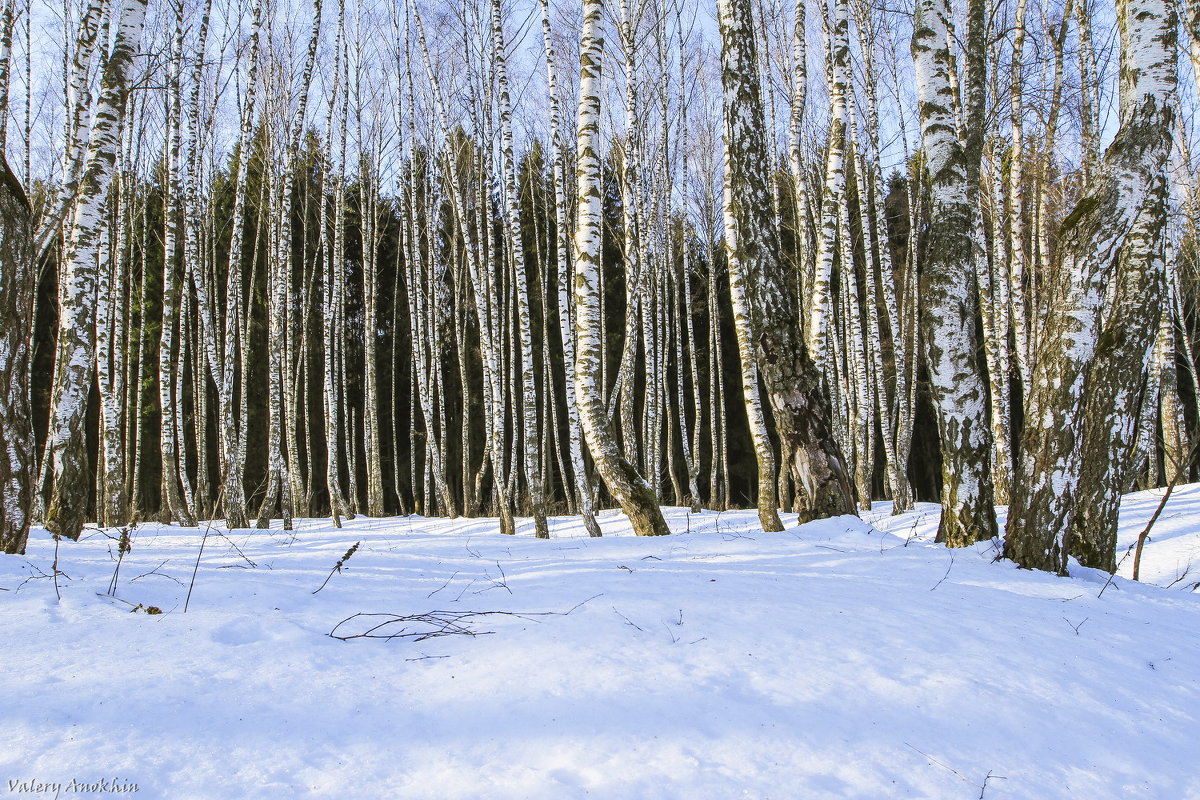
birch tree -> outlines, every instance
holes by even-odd
[[[574,377],[576,340],[573,331],[569,276],[571,268],[569,218],[567,190],[567,150],[561,129],[561,113],[558,92],[556,57],[551,31],[549,0],[540,0],[541,17],[547,74],[552,180],[554,188],[555,228],[554,254],[557,271],[557,310],[562,341],[565,374],[570,382]],[[590,536],[597,537],[601,532],[595,517],[595,499],[583,456],[582,426],[573,386],[568,383],[565,392],[570,460],[581,517]]]
[[[809,319],[805,344],[819,368],[823,367],[827,350],[826,339],[831,303],[831,280],[840,242],[845,245],[845,238],[840,235],[840,217],[847,204],[845,152],[849,114],[848,95],[852,89],[848,32],[849,20],[847,0],[834,0],[828,35],[830,117],[823,193],[821,197],[820,224],[814,274],[809,291]],[[853,268],[843,262],[843,270]]]
[[[854,512],[854,496],[843,455],[832,436],[828,399],[821,390],[819,373],[799,333],[799,312],[784,275],[771,212],[762,101],[757,72],[758,60],[750,0],[718,0],[718,16],[720,28],[726,152],[725,163],[727,233],[734,232],[726,246],[734,269],[745,270],[746,282],[751,289],[752,327],[757,347],[757,361],[775,417],[783,458],[804,496],[799,518],[803,521]]]
[[[603,219],[602,212],[600,142],[601,82],[604,42],[601,26],[604,0],[583,0],[583,24],[580,75],[580,96],[577,119],[576,167],[577,185],[577,219],[575,232],[574,293],[576,312],[576,356],[574,387],[585,437],[599,474],[628,517],[637,535],[661,535],[669,533],[655,494],[646,481],[621,454],[605,410],[600,380],[600,362],[603,357],[600,324]]]
[[[1139,380],[1155,335],[1155,326],[1145,324],[1162,295],[1162,253],[1167,187],[1165,167],[1172,148],[1176,82],[1176,13],[1173,5],[1161,0],[1117,0],[1120,41],[1120,129],[1108,149],[1091,192],[1079,202],[1060,228],[1057,294],[1053,298],[1032,375],[1021,442],[1019,477],[1007,526],[1004,554],[1024,567],[1064,572],[1069,551],[1079,552],[1090,565],[1114,568],[1115,507],[1084,521],[1074,512],[1079,501],[1093,491],[1120,492],[1113,484],[1113,468],[1128,458],[1126,425],[1110,417],[1128,407],[1131,384]],[[1084,457],[1105,459],[1101,477],[1081,473]]]
[[[164,156],[167,181],[164,194],[163,217],[163,311],[159,345],[158,384],[161,415],[160,450],[162,469],[162,491],[173,518],[186,527],[197,524],[179,489],[181,467],[186,481],[186,463],[179,458],[180,440],[177,420],[182,411],[174,401],[176,380],[182,382],[184,376],[177,374],[175,361],[176,327],[178,321],[181,289],[177,271],[179,266],[181,235],[178,202],[182,195],[182,183],[180,177],[180,136],[182,105],[180,73],[183,67],[183,0],[173,0],[175,21],[168,86],[166,139]]]
[[[31,214],[24,190],[10,170],[3,153],[0,149],[0,303],[0,548],[6,553],[24,553],[33,511],[35,479],[35,449],[30,388],[30,348],[29,332],[32,324],[35,278],[31,256]]]
[[[226,280],[226,315],[224,335],[224,348],[219,389],[220,423],[224,460],[222,471],[222,490],[227,524],[231,529],[248,527],[245,491],[243,483],[244,453],[241,444],[244,439],[245,419],[239,412],[238,400],[245,401],[245,391],[235,396],[239,372],[245,383],[245,359],[239,356],[248,350],[241,323],[244,311],[242,266],[250,155],[254,125],[259,66],[260,31],[262,23],[261,0],[252,0],[248,63],[237,147],[234,199]]]
[[[145,22],[146,0],[122,0],[115,40],[104,66],[98,100],[87,151],[86,168],[81,178],[60,283],[59,339],[54,394],[54,408],[48,452],[53,478],[52,494],[46,517],[47,529],[68,538],[78,539],[87,514],[89,469],[84,426],[94,367],[97,254],[105,221],[104,206],[115,167],[119,138],[132,76],[132,63]]]
[[[543,483],[538,467],[541,457],[537,432],[538,410],[532,348],[531,315],[525,263],[525,248],[522,234],[512,127],[512,108],[507,71],[507,58],[500,0],[491,0],[491,11],[493,46],[493,61],[496,72],[500,125],[502,166],[506,217],[509,234],[509,258],[515,279],[516,311],[520,357],[523,464],[534,518],[536,538],[549,538]]]
[[[983,113],[977,97],[968,97],[968,128],[964,143],[958,139],[949,37],[950,7],[947,0],[917,0],[912,41],[923,147],[922,154],[930,185],[930,221],[924,235],[924,283],[922,320],[932,396],[937,416],[942,453],[942,513],[937,540],[956,548],[996,536],[985,387],[976,356],[980,346],[975,332],[978,303],[974,277],[977,266],[973,202],[977,202],[980,151],[977,114]],[[982,23],[982,2],[972,0],[969,14],[972,31]],[[981,68],[976,54],[967,58]],[[981,91],[972,84],[970,92]]]
[[[314,0],[311,31],[301,73],[296,112],[289,118],[284,132],[285,150],[281,167],[282,178],[278,191],[278,255],[268,267],[268,310],[269,314],[268,375],[269,398],[268,490],[259,513],[258,527],[265,528],[278,500],[282,513],[284,530],[292,529],[296,484],[291,475],[300,467],[293,460],[295,447],[289,448],[289,459],[284,459],[283,442],[285,435],[285,388],[290,370],[286,368],[287,358],[286,351],[289,319],[294,313],[289,308],[293,252],[292,195],[313,70],[321,28],[322,1]],[[284,106],[290,110],[289,96]]]

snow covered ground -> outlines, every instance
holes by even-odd
[[[575,519],[555,519],[550,542],[534,540],[527,520],[516,537],[501,537],[495,520],[356,519],[338,531],[325,520],[303,521],[295,532],[209,530],[186,614],[184,605],[204,530],[144,524],[135,530],[110,600],[117,547],[112,530],[58,546],[59,600],[52,577],[55,543],[38,530],[25,557],[0,557],[0,791],[14,797],[54,797],[28,783],[59,784],[59,796],[167,798],[862,798],[1200,798],[1200,485],[1180,488],[1157,523],[1142,566],[1144,585],[1077,568],[1070,579],[1017,570],[988,544],[954,552],[933,544],[937,507],[891,518],[886,503],[866,513],[764,535],[751,512],[690,514],[669,508],[670,537],[639,539],[616,512],[604,513],[604,539],[588,539]],[[1132,494],[1123,505],[1121,553],[1153,513],[1161,492]],[[362,544],[320,592],[313,593],[355,541]],[[382,623],[376,635],[409,634],[388,640],[349,638]]]

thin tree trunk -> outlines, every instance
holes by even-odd
[[[183,381],[175,369],[175,341],[181,291],[177,268],[180,255],[180,228],[177,201],[183,194],[179,173],[181,108],[182,104],[180,75],[183,65],[183,13],[182,0],[174,0],[175,29],[168,87],[169,92],[165,165],[167,177],[163,206],[164,229],[163,240],[163,300],[159,347],[158,376],[160,419],[160,447],[162,470],[162,503],[169,509],[171,518],[187,528],[197,523],[180,492],[180,467],[187,468],[179,457],[179,432],[176,426],[175,381]]]
[[[242,272],[244,231],[250,151],[254,125],[259,55],[259,32],[261,25],[261,0],[252,0],[252,23],[248,71],[237,154],[236,182],[232,218],[232,233],[227,271],[224,365],[221,371],[222,381],[219,394],[224,463],[222,473],[222,488],[227,526],[232,529],[249,527],[243,483],[243,460],[240,455],[241,428],[245,427],[245,417],[239,413],[234,393],[239,371],[239,354],[248,351],[250,344],[241,337],[243,305]]]
[[[515,276],[516,312],[520,352],[523,464],[535,525],[536,538],[549,538],[546,516],[545,493],[539,469],[540,451],[537,433],[538,417],[536,382],[534,373],[531,314],[525,262],[525,249],[521,227],[520,203],[516,177],[516,161],[513,149],[512,111],[507,74],[507,61],[500,0],[492,0],[493,63],[495,68],[498,93],[504,190],[510,249],[508,256]]]
[[[603,0],[583,0],[584,15],[580,78],[580,97],[577,131],[577,192],[578,202],[575,250],[576,363],[574,386],[584,434],[600,475],[629,518],[637,535],[663,535],[669,532],[655,496],[647,482],[620,453],[604,408],[599,364],[603,356],[603,344],[599,337],[599,306],[603,302],[600,282],[603,222],[601,195],[601,164],[599,150],[599,128],[601,104],[601,68],[604,45],[600,28]]]
[[[555,54],[551,33],[549,0],[540,0],[550,114],[551,167],[555,210],[555,254],[557,289],[557,310],[567,384],[565,391],[568,431],[568,447],[580,515],[590,536],[599,538],[601,531],[595,517],[595,496],[583,456],[583,433],[576,397],[571,383],[575,374],[576,340],[573,330],[573,310],[570,305],[570,225],[566,183],[567,155],[562,131]]]

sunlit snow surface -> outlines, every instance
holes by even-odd
[[[933,543],[937,506],[891,518],[888,507],[764,535],[753,512],[667,512],[671,537],[636,538],[615,511],[601,516],[605,539],[588,539],[576,519],[554,519],[551,541],[535,541],[527,519],[516,537],[501,536],[495,520],[356,519],[338,531],[326,520],[305,520],[293,532],[210,529],[186,615],[182,610],[204,530],[142,524],[120,569],[115,600],[104,598],[115,568],[113,532],[87,531],[85,540],[59,547],[61,602],[50,577],[55,543],[36,530],[27,557],[0,557],[0,743],[0,791],[13,781],[137,783],[139,798],[845,798],[1200,798],[1200,593],[1200,485],[1179,489],[1155,526],[1142,565],[1144,585],[1076,567],[1070,579],[1019,570],[996,557],[993,543],[953,552]],[[326,634],[357,612],[409,616],[435,612],[516,612],[463,619],[464,632],[425,640],[338,640]],[[1123,506],[1121,554],[1156,508],[1161,491],[1131,495]],[[312,594],[355,541],[362,545],[321,592]],[[365,630],[363,617],[338,632]],[[131,609],[157,605],[162,616]]]

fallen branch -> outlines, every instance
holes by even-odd
[[[453,635],[474,636],[494,634],[492,630],[481,630],[474,626],[486,618],[508,617],[539,622],[539,617],[568,615],[600,595],[596,595],[563,612],[450,611],[439,610],[409,615],[386,613],[357,613],[340,621],[327,635],[344,642],[354,639],[408,639],[416,642]],[[365,629],[355,630],[364,623],[368,625]]]

